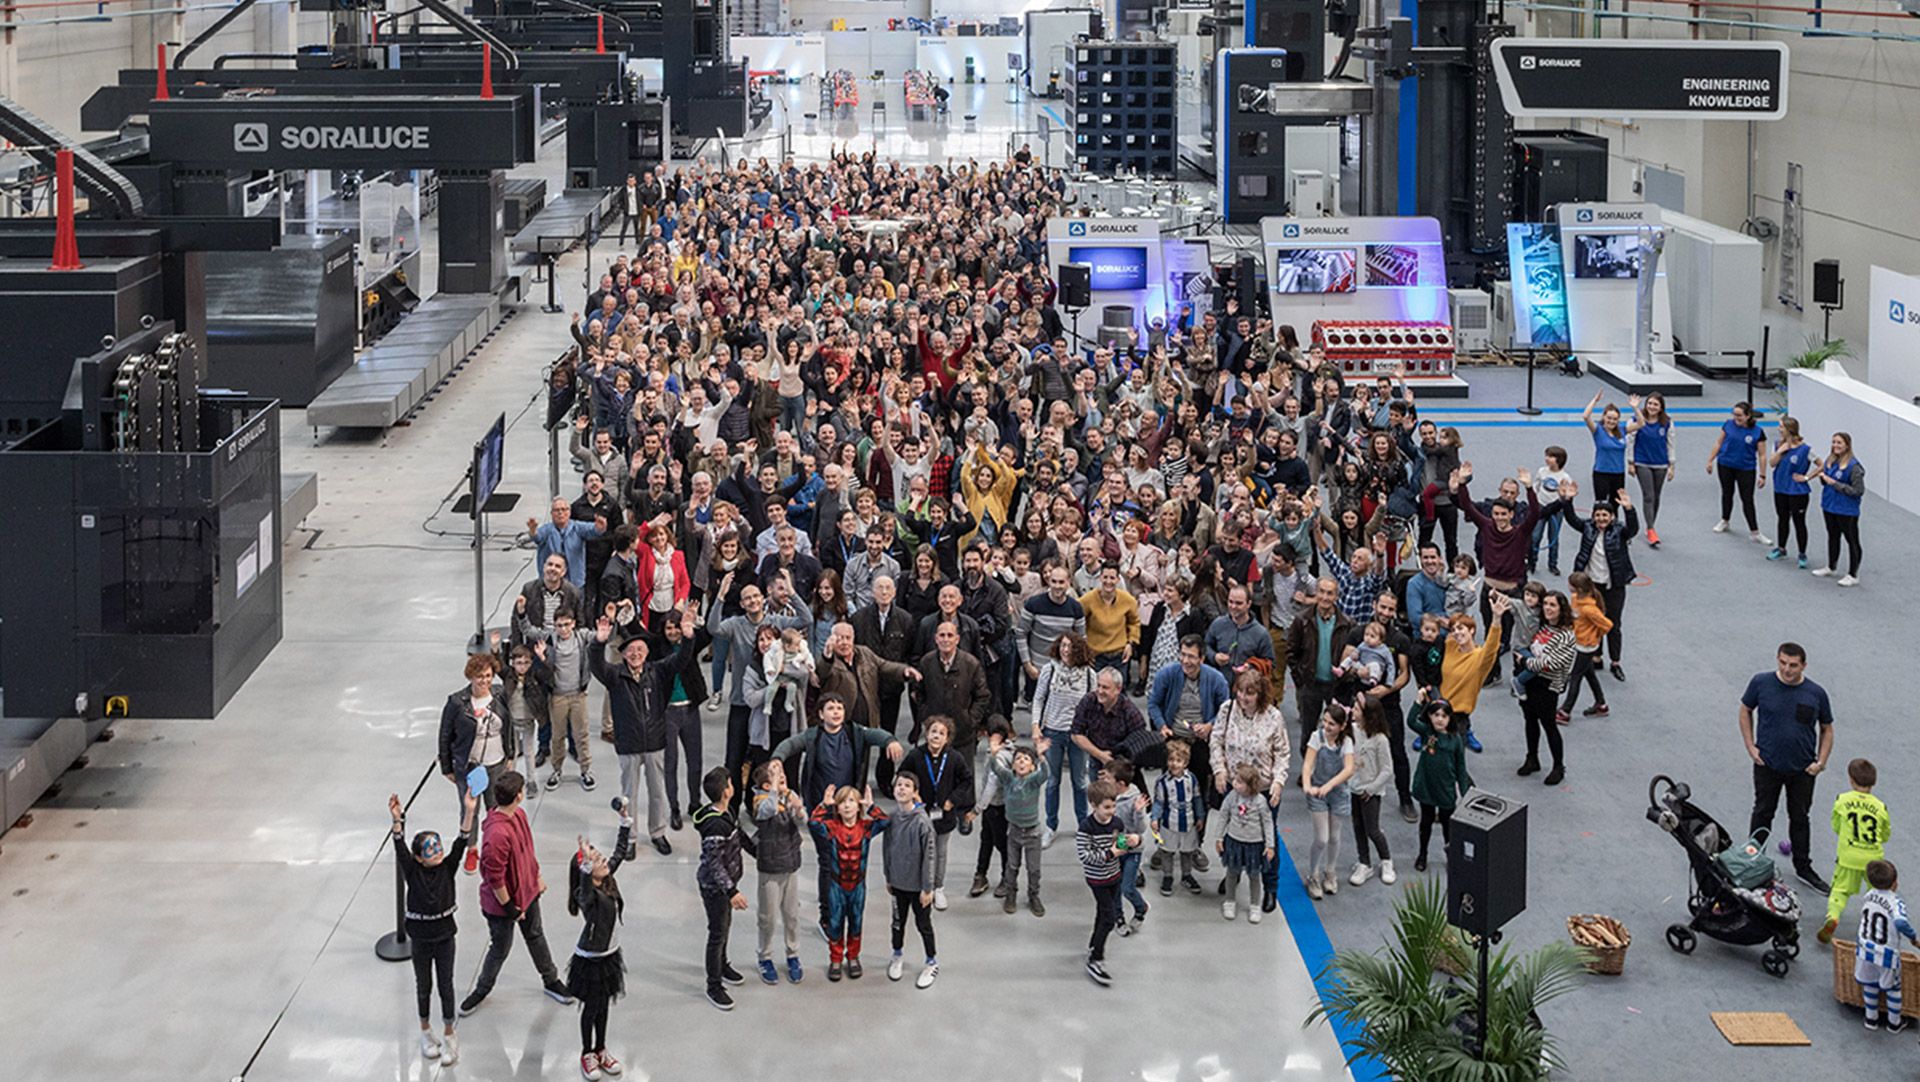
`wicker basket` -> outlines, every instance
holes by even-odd
[[[1859,985],[1854,977],[1856,955],[1856,942],[1836,938],[1833,942],[1833,994],[1836,1001],[1857,1008],[1863,1008],[1864,1004]],[[1902,951],[1900,955],[1903,987],[1920,987],[1913,982],[1920,981],[1920,956],[1910,951]]]
[[[1625,926],[1611,917],[1589,914],[1578,914],[1567,917],[1568,934],[1574,939],[1575,945],[1587,953],[1586,970],[1599,975],[1619,975],[1623,972],[1625,954],[1631,942],[1631,936]],[[1617,947],[1593,946],[1582,942],[1575,929],[1603,930],[1622,944]]]

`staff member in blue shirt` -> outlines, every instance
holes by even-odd
[[[571,503],[556,495],[551,504],[551,522],[543,525],[530,516],[526,527],[536,543],[538,566],[544,566],[548,557],[557,553],[566,560],[568,580],[577,588],[584,588],[587,562],[585,548],[587,539],[598,535],[600,531],[596,523],[573,520]]]
[[[1646,527],[1646,540],[1649,548],[1657,549],[1661,543],[1655,528],[1665,483],[1674,479],[1674,465],[1672,440],[1673,424],[1667,412],[1664,395],[1654,391],[1642,399],[1637,395],[1630,396],[1629,405],[1635,412],[1634,420],[1627,425],[1627,432],[1632,438],[1632,466],[1641,490],[1640,515]]]
[[[1825,769],[1833,744],[1833,717],[1828,695],[1820,685],[1805,678],[1806,652],[1800,644],[1785,641],[1777,648],[1776,670],[1753,676],[1741,698],[1739,727],[1753,765],[1754,800],[1748,835],[1772,825],[1782,790],[1786,793],[1791,851],[1797,876],[1824,896],[1831,886],[1817,873],[1810,857],[1810,814],[1817,775]]]
[[[1822,485],[1822,509],[1826,527],[1828,547],[1827,567],[1813,571],[1816,576],[1825,577],[1834,574],[1838,564],[1841,541],[1845,539],[1849,553],[1849,570],[1838,580],[1841,586],[1857,585],[1862,552],[1859,536],[1859,520],[1865,487],[1865,469],[1853,455],[1850,434],[1836,431],[1831,440],[1831,453],[1812,480]]]
[[[1764,431],[1754,418],[1751,405],[1743,401],[1732,406],[1732,418],[1724,423],[1706,467],[1709,476],[1719,469],[1722,517],[1714,528],[1714,532],[1726,532],[1729,526],[1734,492],[1738,490],[1751,538],[1755,543],[1768,544],[1769,540],[1759,531],[1754,496],[1759,451],[1765,444]],[[1764,476],[1758,478],[1759,486],[1764,487]]]
[[[1609,403],[1602,412],[1601,418],[1596,422],[1594,411],[1602,396],[1598,391],[1583,412],[1583,420],[1591,433],[1595,455],[1592,473],[1593,497],[1597,502],[1610,503],[1625,484],[1625,455],[1627,431],[1622,426],[1620,411],[1616,405]]]
[[[1798,568],[1804,569],[1808,566],[1806,553],[1808,541],[1807,511],[1810,499],[1810,476],[1813,472],[1811,448],[1802,439],[1797,419],[1784,415],[1779,422],[1779,437],[1769,457],[1774,487],[1774,502],[1777,519],[1778,543],[1767,556],[1770,561],[1785,557],[1790,527],[1795,535]]]

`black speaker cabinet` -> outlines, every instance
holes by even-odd
[[[1823,259],[1813,262],[1813,298],[1816,305],[1821,306],[1839,307],[1842,303],[1841,292],[1840,265],[1836,259]]]
[[[1470,790],[1455,809],[1448,848],[1447,910],[1449,923],[1469,933],[1485,936],[1499,930],[1526,908],[1527,824],[1526,804],[1477,789]]]
[[[1061,265],[1059,275],[1060,298],[1062,306],[1068,308],[1085,308],[1091,305],[1091,265],[1084,263],[1066,263]]]
[[[1235,287],[1240,313],[1252,317],[1261,310],[1258,283],[1258,261],[1250,256],[1243,256],[1236,262],[1235,279]]]

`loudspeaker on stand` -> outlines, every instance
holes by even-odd
[[[1527,845],[1527,811],[1525,803],[1472,788],[1454,811],[1448,848],[1447,916],[1450,924],[1472,934],[1486,937],[1497,931],[1526,909]]]

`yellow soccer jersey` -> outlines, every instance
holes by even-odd
[[[1890,836],[1890,815],[1884,803],[1874,795],[1849,789],[1836,798],[1832,813],[1832,825],[1837,837],[1837,863],[1844,867],[1864,869],[1869,861],[1884,858],[1884,847]]]

